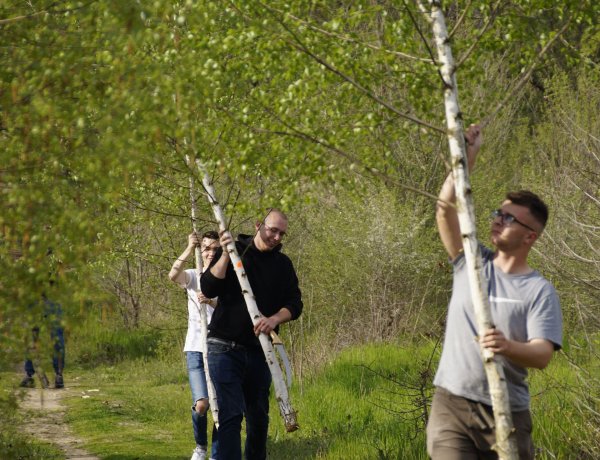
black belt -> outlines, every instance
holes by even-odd
[[[243,349],[248,348],[234,341],[227,340],[215,337],[208,337],[206,342],[210,343],[228,346],[232,348],[233,349]]]

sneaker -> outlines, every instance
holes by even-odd
[[[35,382],[32,376],[25,376],[19,385],[20,387],[27,388],[34,388],[35,386]]]
[[[64,383],[63,376],[60,374],[56,374],[55,379],[55,388],[57,389],[64,388]]]
[[[194,450],[192,455],[191,460],[206,460],[206,457],[207,453],[205,449],[199,446],[197,446]]]

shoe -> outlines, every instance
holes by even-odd
[[[63,376],[60,374],[56,374],[55,379],[55,388],[57,389],[64,388],[64,383]]]
[[[197,446],[194,450],[192,455],[191,460],[206,460],[206,457],[207,453],[205,449],[200,447],[201,446]]]
[[[35,386],[35,382],[32,376],[25,376],[19,385],[20,387],[27,388],[34,388]]]

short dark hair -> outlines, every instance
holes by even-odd
[[[549,213],[548,207],[540,197],[531,191],[525,190],[521,190],[519,191],[506,193],[506,199],[517,205],[527,207],[534,218],[545,227],[548,219]]]
[[[206,238],[215,240],[219,240],[219,236],[217,232],[215,231],[207,231],[202,234],[202,238]]]
[[[288,218],[286,214],[280,209],[275,207],[270,207],[272,208],[267,208],[267,213],[262,222],[264,223],[264,222],[269,215],[272,214],[277,214],[286,221],[288,221]]]

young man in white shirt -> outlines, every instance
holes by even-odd
[[[219,235],[214,231],[205,232],[200,238],[195,232],[189,235],[187,247],[174,263],[169,274],[169,279],[188,291],[188,326],[184,350],[186,357],[189,380],[193,398],[192,419],[196,446],[191,460],[205,460],[207,456],[207,422],[206,413],[209,407],[207,386],[203,355],[206,351],[206,344],[202,342],[201,337],[200,308],[206,308],[207,325],[209,324],[218,299],[209,299],[200,292],[196,269],[183,269],[185,262],[194,252],[196,247],[200,246],[204,271],[208,268],[219,246]],[[211,454],[210,460],[216,460],[218,447],[216,428],[213,427]]]

